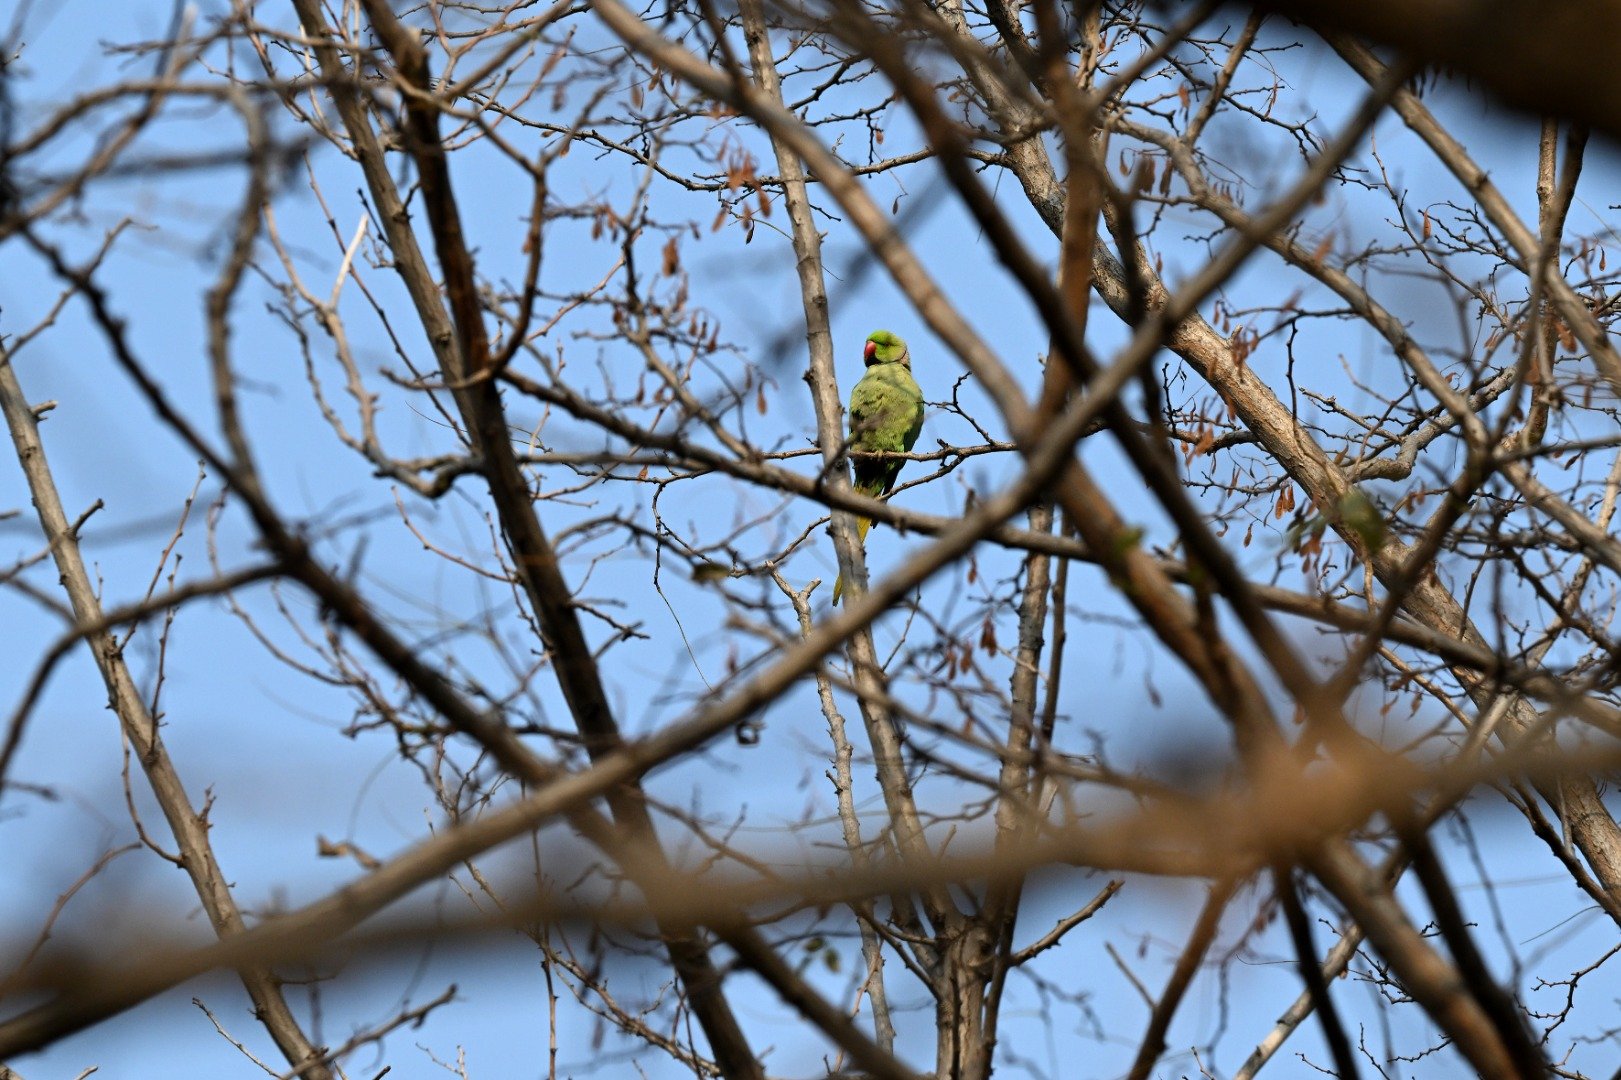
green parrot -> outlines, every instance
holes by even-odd
[[[902,338],[887,330],[876,330],[867,337],[864,350],[866,372],[852,390],[849,409],[850,450],[859,453],[910,451],[918,438],[924,418],[923,393],[911,373],[909,352]],[[892,489],[904,462],[900,460],[853,460],[854,489],[861,494],[878,498]],[[874,520],[861,515],[857,520],[858,538],[862,545]],[[832,603],[838,605],[842,592],[842,576],[835,581]]]

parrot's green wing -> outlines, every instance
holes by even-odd
[[[923,423],[924,405],[922,392],[909,370],[900,364],[879,364],[872,367],[852,391],[850,406],[851,450],[860,453],[909,451],[915,443]],[[888,492],[893,486],[904,463],[899,460],[862,460],[858,458],[854,462],[855,487],[859,492],[875,497]]]

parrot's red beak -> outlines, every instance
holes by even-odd
[[[864,362],[870,366],[873,362],[877,347],[875,343],[869,340],[865,343],[864,354]]]

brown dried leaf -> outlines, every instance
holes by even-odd
[[[1578,342],[1570,328],[1562,319],[1556,319],[1553,324],[1561,346],[1568,352],[1573,353],[1578,352]]]

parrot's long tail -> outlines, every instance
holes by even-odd
[[[857,522],[858,540],[864,548],[865,537],[874,523],[872,519],[865,517],[858,517]],[[840,603],[842,592],[842,574],[835,581],[832,598],[832,604],[836,606]]]

